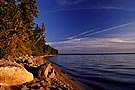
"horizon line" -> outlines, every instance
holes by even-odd
[[[123,52],[125,53],[60,53],[57,55],[112,55],[125,54],[135,54],[135,52],[130,52],[132,53],[128,52],[130,53]]]

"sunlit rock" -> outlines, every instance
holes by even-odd
[[[41,78],[46,78],[44,79],[48,80],[55,77],[55,75],[53,67],[52,68],[51,64],[47,64],[42,66],[41,66],[38,72],[38,76]]]
[[[33,74],[27,71],[25,68],[18,64],[12,62],[0,60],[0,85],[9,86],[15,85],[19,85],[33,80]]]

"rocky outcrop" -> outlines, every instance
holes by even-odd
[[[32,58],[31,60],[31,58],[28,60],[21,60],[17,61],[20,65],[24,66],[29,72],[33,73],[34,77],[35,78],[31,81],[20,85],[16,85],[8,87],[6,86],[5,88],[5,86],[0,88],[0,90],[2,89],[3,90],[80,90],[80,88],[77,84],[70,80],[56,67],[50,63],[43,57],[35,57],[37,58]]]
[[[11,62],[3,60],[1,60],[0,63],[0,85],[9,86],[15,85],[19,85],[33,80],[33,74],[29,72],[23,67],[20,65],[16,63]]]
[[[54,69],[51,65],[50,63],[46,64],[45,64],[40,67],[38,71],[38,77],[42,79],[50,80],[50,79],[55,77],[55,73],[56,73],[54,70]]]
[[[36,67],[41,66],[43,64],[47,63],[47,61],[43,59],[45,58],[43,56],[39,56],[34,58],[32,56],[30,57],[21,57],[15,60],[15,61],[23,66]]]

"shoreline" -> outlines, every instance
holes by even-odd
[[[60,67],[58,67],[60,66],[55,63],[50,61],[48,62],[52,63],[52,65],[56,67],[60,72],[62,72],[63,75],[74,84],[79,87],[79,90],[86,90],[85,85],[81,83],[78,81],[66,71],[63,71],[65,70]],[[45,57],[48,61],[48,58],[55,56],[58,56],[60,54],[56,55],[45,55],[47,56]],[[75,90],[76,90],[76,89],[75,88]]]
[[[69,73],[63,69],[63,68],[52,62],[51,63],[59,69],[64,75],[65,76],[74,83],[78,86],[79,86],[81,90],[86,90],[85,85],[77,80],[76,77],[75,77],[71,75],[73,74]]]
[[[17,65],[18,64],[22,66],[29,72],[33,74],[34,78],[32,81],[26,83],[20,84],[22,85],[6,86],[1,86],[0,89],[5,90],[19,90],[24,89],[22,90],[31,89],[35,89],[36,86],[36,90],[64,90],[62,89],[67,90],[81,90],[82,88],[81,86],[74,81],[68,78],[70,77],[67,76],[63,73],[62,72],[59,68],[50,62],[48,61],[46,57],[50,57],[55,55],[46,55],[44,56],[39,56],[32,58],[27,59],[29,60],[19,59],[19,61],[17,61]],[[12,77],[11,75],[10,77]]]
[[[58,55],[44,55],[41,57],[51,57],[56,56]]]
[[[66,82],[66,79],[69,80],[72,85],[75,86],[76,89],[73,90],[81,90],[85,88],[82,86],[80,86],[79,82],[78,84],[76,80],[72,79],[74,77],[69,76],[71,75],[66,74],[66,71],[61,70],[58,66],[53,63],[49,61],[49,63],[53,64],[52,65],[56,70],[58,72],[62,75],[60,76],[63,76]],[[58,56],[60,54],[56,55],[47,55],[43,56],[44,58],[48,60],[47,58],[55,56]]]

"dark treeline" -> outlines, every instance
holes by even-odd
[[[0,0],[0,38],[0,58],[4,57],[5,58],[9,60],[11,60],[18,57],[28,55],[33,55],[35,56],[49,54],[57,54],[58,52],[58,51],[50,46],[45,44],[45,27],[44,22],[40,27],[39,25],[34,23],[34,18],[37,18],[38,16],[38,9],[36,4],[36,0]]]

